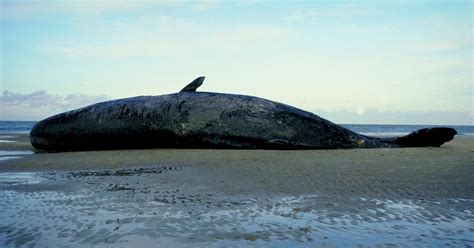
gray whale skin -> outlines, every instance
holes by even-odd
[[[256,97],[241,95],[204,92],[195,91],[203,83],[204,77],[199,77],[178,93],[155,96],[142,96],[103,102],[56,115],[38,122],[33,128],[30,134],[31,143],[37,150],[56,151],[122,149],[155,148],[225,148],[248,149],[334,149],[363,148],[440,146],[453,138],[457,133],[453,128],[430,128],[418,130],[404,137],[392,138],[377,138],[358,134],[313,114],[288,105]]]

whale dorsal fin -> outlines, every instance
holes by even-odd
[[[197,88],[201,86],[202,85],[205,78],[204,76],[200,77],[199,77],[194,80],[183,88],[180,92],[195,92]]]

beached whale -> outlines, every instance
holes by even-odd
[[[30,134],[31,143],[38,150],[56,151],[148,148],[226,148],[249,149],[335,149],[358,148],[405,147],[440,146],[444,143],[453,139],[456,131],[450,128],[431,128],[418,130],[406,136],[397,138],[382,138],[370,137],[356,133],[313,114],[288,105],[252,96],[195,91],[203,83],[204,77],[199,77],[177,93],[155,96],[142,96],[103,102],[56,115],[38,122],[33,128]]]

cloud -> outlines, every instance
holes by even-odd
[[[61,14],[76,15],[97,15],[121,12],[137,11],[153,7],[184,6],[188,5],[192,6],[192,9],[200,12],[209,10],[217,7],[220,1],[214,0],[200,0],[188,1],[184,0],[164,1],[152,1],[144,0],[138,1],[116,0],[87,0],[65,1],[56,0],[38,1],[28,1],[20,0],[12,1],[6,0],[0,2],[0,19],[10,19],[29,18],[41,15]]]
[[[9,106],[38,107],[47,107],[53,110],[64,110],[71,109],[101,101],[105,101],[108,98],[104,95],[97,95],[75,94],[69,94],[65,96],[55,95],[50,94],[45,91],[41,90],[29,94],[15,93],[5,90],[0,97],[0,104],[3,106]]]
[[[283,18],[284,20],[289,21],[297,21],[309,19],[315,19],[319,17],[321,12],[320,11],[312,10],[299,10],[289,14]]]
[[[121,26],[116,26],[117,29],[127,30],[127,27],[132,27],[150,25],[157,27],[151,32],[143,32],[131,28],[128,36],[133,38],[112,39],[103,43],[87,43],[68,40],[49,41],[36,48],[45,54],[58,56],[71,59],[84,58],[114,59],[138,57],[142,58],[149,57],[171,56],[175,57],[180,54],[194,54],[199,51],[210,50],[210,51],[230,49],[235,48],[242,49],[249,46],[261,46],[265,47],[269,42],[276,40],[282,40],[290,36],[290,31],[283,28],[261,26],[245,27],[221,27],[210,30],[202,27],[190,21],[161,17],[160,18],[144,19],[139,22],[144,25]]]
[[[107,100],[108,98],[104,95],[69,94],[64,96],[51,94],[42,90],[27,94],[20,93],[16,93],[5,90],[0,97],[0,104],[1,108],[0,115],[0,119],[5,120],[36,120],[44,118],[51,115],[85,106],[95,103]]]
[[[219,3],[219,1],[217,0],[203,0],[199,1],[195,1],[194,5],[194,9],[198,11],[207,11],[216,7]]]
[[[300,21],[317,20],[321,18],[342,19],[347,18],[360,17],[375,16],[383,14],[382,10],[375,8],[362,7],[358,4],[336,4],[329,7],[324,7],[300,9],[290,13],[282,18],[283,20],[291,22]]]
[[[447,40],[443,41],[434,41],[421,43],[415,47],[422,51],[441,52],[452,52],[470,49],[472,49],[472,40]]]
[[[30,18],[38,15],[57,14],[94,14],[112,12],[133,10],[145,7],[150,4],[148,1],[114,1],[110,0],[92,1],[85,0],[79,1],[52,1],[54,0],[46,1],[10,1],[2,1],[0,7],[0,14],[1,18],[6,19]]]

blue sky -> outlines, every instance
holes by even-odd
[[[205,75],[207,80],[199,90],[254,95],[289,104],[307,110],[338,123],[449,124],[473,124],[473,22],[471,1],[207,1],[0,1],[1,43],[0,119],[37,120],[59,112],[104,100],[140,95],[156,95],[175,92],[198,76]]]

